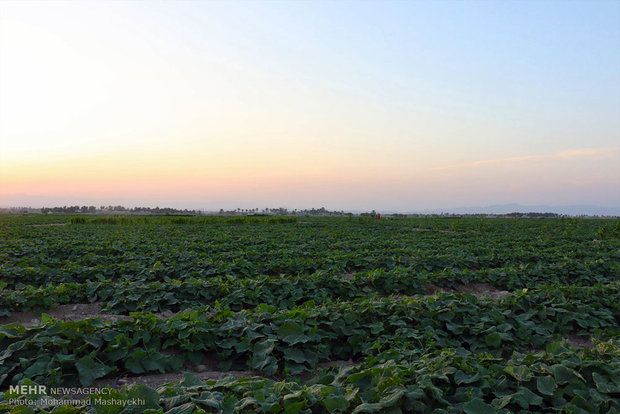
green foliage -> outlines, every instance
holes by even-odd
[[[141,409],[95,403],[89,408],[63,406],[54,413],[91,412],[99,413],[368,412],[618,412],[620,298],[618,220],[424,218],[420,219],[326,218],[263,217],[97,216],[64,217],[65,226],[39,226],[35,224],[64,224],[47,217],[12,217],[0,223],[0,316],[24,310],[47,311],[63,304],[101,302],[104,312],[129,316],[107,323],[95,318],[77,322],[57,320],[44,313],[40,323],[28,327],[17,324],[0,325],[0,388],[34,382],[51,386],[91,386],[101,379],[179,371],[215,359],[222,370],[251,370],[256,377],[204,382],[188,374],[180,383],[153,390],[143,386],[126,387],[100,397],[121,400],[143,397],[146,403]],[[475,283],[511,293],[490,299],[466,293]],[[6,393],[0,411],[41,412],[49,409],[40,407],[9,407]],[[568,340],[577,336],[591,340],[592,348],[574,349]],[[349,361],[346,367],[320,368],[337,361]]]
[[[151,314],[132,314],[132,319],[105,324],[96,319],[77,322],[63,322],[47,318],[43,325],[27,328],[16,325],[5,325],[0,332],[0,346],[11,357],[0,364],[0,376],[6,385],[24,378],[54,382],[72,381],[87,385],[111,372],[137,374],[174,371],[201,354],[217,355],[224,366],[248,369],[271,375],[312,371],[321,360],[394,360],[390,350],[398,350],[399,358],[418,358],[422,353],[445,348],[461,348],[500,357],[525,348],[538,348],[570,332],[603,338],[617,336],[620,295],[619,283],[594,287],[545,288],[507,297],[503,301],[479,300],[469,295],[443,294],[431,299],[413,298],[396,301],[389,299],[359,299],[352,302],[335,302],[280,310],[270,307],[258,307],[253,311],[232,312],[228,310],[190,311],[162,320]],[[507,365],[504,373],[519,382],[528,382],[532,377],[528,367]],[[558,384],[569,381],[570,373],[559,369],[553,373]],[[547,351],[556,355],[567,350],[549,345]],[[166,353],[167,347],[180,350],[175,357]],[[29,368],[26,375],[22,371],[26,360]]]
[[[292,381],[278,381],[259,377],[202,381],[188,373],[179,384],[160,388],[156,391],[142,385],[137,385],[90,397],[91,401],[114,399],[118,401],[139,398],[145,402],[139,410],[152,409],[167,413],[208,411],[221,413],[236,412],[340,412],[354,413],[365,412],[436,412],[443,409],[453,412],[476,413],[548,412],[553,411],[572,412],[581,410],[597,413],[617,412],[620,407],[617,397],[620,372],[617,346],[609,342],[591,350],[576,351],[567,349],[559,354],[551,354],[543,351],[528,355],[516,353],[506,360],[488,357],[484,354],[465,353],[460,355],[450,350],[441,350],[409,362],[390,362],[372,365],[362,364],[356,367],[324,370],[320,380],[302,384]],[[95,412],[122,412],[122,406],[107,406],[94,403]],[[523,367],[518,379],[505,374],[509,367]],[[66,407],[62,412],[71,413],[84,412],[89,408]],[[465,382],[462,379],[463,372],[477,373]],[[561,381],[554,378],[553,372],[563,372]]]

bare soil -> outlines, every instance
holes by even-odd
[[[425,290],[426,288],[426,293],[423,297],[431,297],[435,295],[437,293],[457,293],[456,291],[450,288],[442,287],[438,286],[434,284],[431,283],[426,285]]]
[[[566,338],[566,342],[575,348],[592,348],[593,344],[590,338],[588,337],[569,334]]]
[[[426,287],[427,294],[423,296],[427,297],[434,296],[437,292],[450,293],[469,293],[479,298],[487,297],[491,299],[498,300],[510,295],[510,292],[498,289],[486,283],[476,283],[474,284],[461,285],[456,290],[450,288],[442,287],[432,284],[428,284]]]
[[[266,378],[254,371],[223,371],[212,368],[218,363],[215,359],[211,360],[207,357],[202,361],[206,364],[185,368],[180,372],[174,373],[126,376],[115,378],[110,378],[97,380],[93,386],[99,388],[108,386],[114,388],[120,388],[127,385],[138,384],[146,385],[151,388],[157,388],[170,383],[176,384],[181,381],[185,373],[189,373],[202,380],[219,380],[227,378]],[[317,370],[333,367],[347,367],[358,365],[351,360],[336,360],[334,361],[325,361],[317,364]],[[301,375],[301,380],[305,382],[313,378],[317,374],[308,372]]]
[[[155,374],[136,376],[124,376],[120,378],[113,379],[104,379],[96,380],[93,386],[97,388],[102,388],[108,386],[114,388],[120,388],[123,386],[134,384],[140,384],[145,385],[151,388],[157,388],[172,382],[176,384],[181,381],[185,373],[190,373],[198,378],[202,380],[219,380],[232,377],[239,378],[256,377],[257,373],[250,371],[230,371],[226,372],[218,371],[202,371],[204,372],[186,370],[178,373]]]
[[[102,305],[101,301],[87,304],[72,304],[60,305],[43,312],[49,315],[55,319],[67,321],[79,321],[89,319],[99,319],[103,322],[115,322],[119,320],[132,320],[131,316],[106,313],[101,312]],[[26,311],[24,312],[15,312],[8,316],[4,316],[0,317],[0,325],[15,323],[19,323],[25,326],[32,326],[41,323],[41,317],[32,311]],[[178,314],[169,310],[161,313],[154,314],[161,319],[168,319]]]
[[[105,322],[114,322],[118,320],[131,320],[130,316],[122,315],[107,314],[101,312],[102,303],[95,302],[87,304],[74,304],[60,305],[44,312],[55,319],[67,321],[79,321],[87,319],[98,318]],[[8,316],[0,317],[0,324],[19,323],[25,326],[32,326],[40,323],[41,318],[32,311],[15,312]]]
[[[476,284],[463,285],[459,289],[460,292],[467,292],[479,298],[485,297],[485,296],[495,300],[498,300],[510,295],[510,292],[504,290],[500,290],[486,283],[478,283]]]
[[[146,375],[128,376],[96,380],[93,386],[98,388],[102,388],[108,386],[114,388],[120,388],[123,386],[134,384],[141,384],[155,389],[164,385],[171,383],[177,384],[181,381],[185,373],[189,373],[204,381],[207,380],[219,380],[227,378],[264,378],[259,373],[252,371],[227,371],[227,372],[211,369],[211,363],[208,363],[209,367],[205,369],[205,365],[199,365],[190,369],[186,369],[177,373],[155,374]],[[350,360],[337,360],[333,361],[325,361],[317,364],[317,370],[320,370],[331,367],[344,367],[355,366],[358,364]],[[314,377],[315,373],[306,373],[301,376],[302,381],[307,381]]]

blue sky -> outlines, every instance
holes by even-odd
[[[525,204],[596,204],[620,207],[620,1],[449,1],[121,2],[7,2],[0,4],[0,179],[4,182],[0,204],[119,203],[130,205],[154,204],[209,209],[286,205],[295,208],[323,205],[330,208],[407,210],[515,202]]]

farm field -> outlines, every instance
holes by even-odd
[[[595,219],[397,218],[235,217],[8,215],[0,217],[0,390],[0,412],[196,413],[209,412],[319,413],[324,412],[441,413],[550,412],[583,413],[620,413],[620,220]],[[46,406],[47,395],[29,395],[38,405],[22,406],[9,403],[20,394],[9,387],[20,384],[53,387],[111,387],[83,405]]]

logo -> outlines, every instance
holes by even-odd
[[[47,387],[44,385],[10,385],[9,391],[12,393],[16,393],[24,395],[37,394],[35,395],[42,394],[46,394]]]

